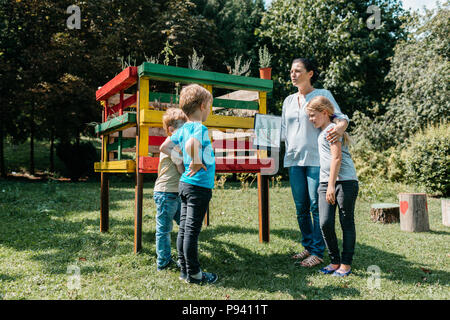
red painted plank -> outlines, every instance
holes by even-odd
[[[123,101],[123,109],[125,109],[130,106],[134,104],[136,104],[137,99],[136,94],[134,94]],[[120,111],[121,104],[119,103],[109,108],[108,109],[108,116],[116,113]]]
[[[123,90],[125,90],[130,87],[137,82],[138,77],[137,74],[137,67],[128,67],[121,72],[115,77],[112,79],[96,92],[96,100],[98,101],[102,100],[106,100],[113,95],[118,93]]]
[[[158,172],[159,158],[160,157],[139,157],[139,172],[142,173],[156,173]]]
[[[166,137],[160,136],[149,136],[149,145],[154,146],[160,146],[166,139]]]
[[[234,140],[228,139],[230,140],[216,140],[212,142],[212,145],[213,149],[219,148],[220,149],[227,149],[242,150],[246,150],[253,149],[253,146],[251,141],[246,140],[242,141]]]
[[[233,160],[225,158],[216,158],[216,173],[247,172],[252,173],[256,173],[261,172],[261,169],[266,169],[273,168],[274,164],[274,159],[270,158],[264,159],[233,159]],[[139,173],[157,173],[158,171],[159,157],[139,157]]]

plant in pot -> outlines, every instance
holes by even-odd
[[[264,48],[259,48],[259,54],[260,74],[260,78],[265,79],[271,79],[271,72],[272,68],[270,66],[271,59],[272,57],[268,50],[266,45],[264,45]]]

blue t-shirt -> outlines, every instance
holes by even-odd
[[[170,138],[171,141],[180,147],[183,153],[183,163],[186,171],[181,176],[180,181],[190,184],[206,188],[212,189],[214,188],[215,166],[215,158],[214,153],[208,133],[208,128],[199,122],[186,122],[183,126],[176,131]],[[192,158],[188,155],[185,149],[186,142],[191,138],[194,138],[201,143],[201,150],[199,150],[199,158],[206,167],[206,172],[202,167],[195,175],[188,177],[190,163],[192,162]]]

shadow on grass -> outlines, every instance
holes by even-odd
[[[200,243],[199,248],[204,253],[200,255],[200,264],[208,271],[217,272],[222,281],[217,285],[238,289],[264,291],[271,293],[282,292],[288,293],[295,299],[332,299],[336,297],[356,297],[360,295],[359,290],[349,287],[340,281],[338,285],[330,284],[323,287],[315,287],[309,278],[318,275],[318,268],[305,268],[294,265],[290,254],[261,254],[241,245],[231,244],[227,241],[218,240],[219,236],[226,234],[258,234],[258,229],[235,226],[205,227],[200,234]],[[407,284],[416,284],[422,281],[426,275],[422,269],[413,266],[411,262],[406,260],[404,256],[380,250],[374,247],[357,243],[355,250],[355,259],[352,267],[354,273],[343,281],[351,281],[352,277],[367,279],[373,274],[367,271],[369,266],[375,265],[379,267],[381,271],[380,278],[403,282]],[[426,281],[427,284],[434,284],[450,278],[450,273],[439,270],[426,270],[430,275]],[[274,237],[280,234],[285,238],[287,234],[294,239],[298,239],[298,232],[291,230],[279,229],[270,231]],[[256,251],[260,251],[260,246],[269,246],[270,244],[255,244]],[[325,274],[318,277],[330,277]]]
[[[95,266],[83,266],[83,273],[88,273],[106,271],[102,264],[102,260],[113,256],[132,253],[133,235],[132,227],[134,215],[131,211],[129,217],[115,219],[113,211],[123,210],[123,206],[119,201],[134,201],[134,192],[110,188],[110,229],[114,229],[113,233],[101,233],[99,229],[100,221],[100,188],[98,183],[64,183],[64,187],[59,183],[4,183],[0,184],[0,245],[19,251],[29,251],[32,260],[40,262],[45,272],[56,274],[63,274],[67,272],[67,266],[78,263],[81,257],[95,262]],[[72,222],[72,217],[82,212],[87,213],[94,212],[93,217]],[[121,241],[121,238],[131,239],[128,241]]]

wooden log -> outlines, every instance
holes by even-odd
[[[442,214],[442,222],[444,226],[450,226],[450,199],[443,199],[441,200]]]
[[[425,193],[401,193],[399,195],[400,216],[400,229],[403,231],[414,232],[418,232],[429,231],[429,223],[427,203],[427,198]]]
[[[400,221],[399,212],[399,205],[391,203],[376,203],[371,206],[370,213],[371,220],[374,222],[379,222],[384,224],[391,223],[396,223]]]

